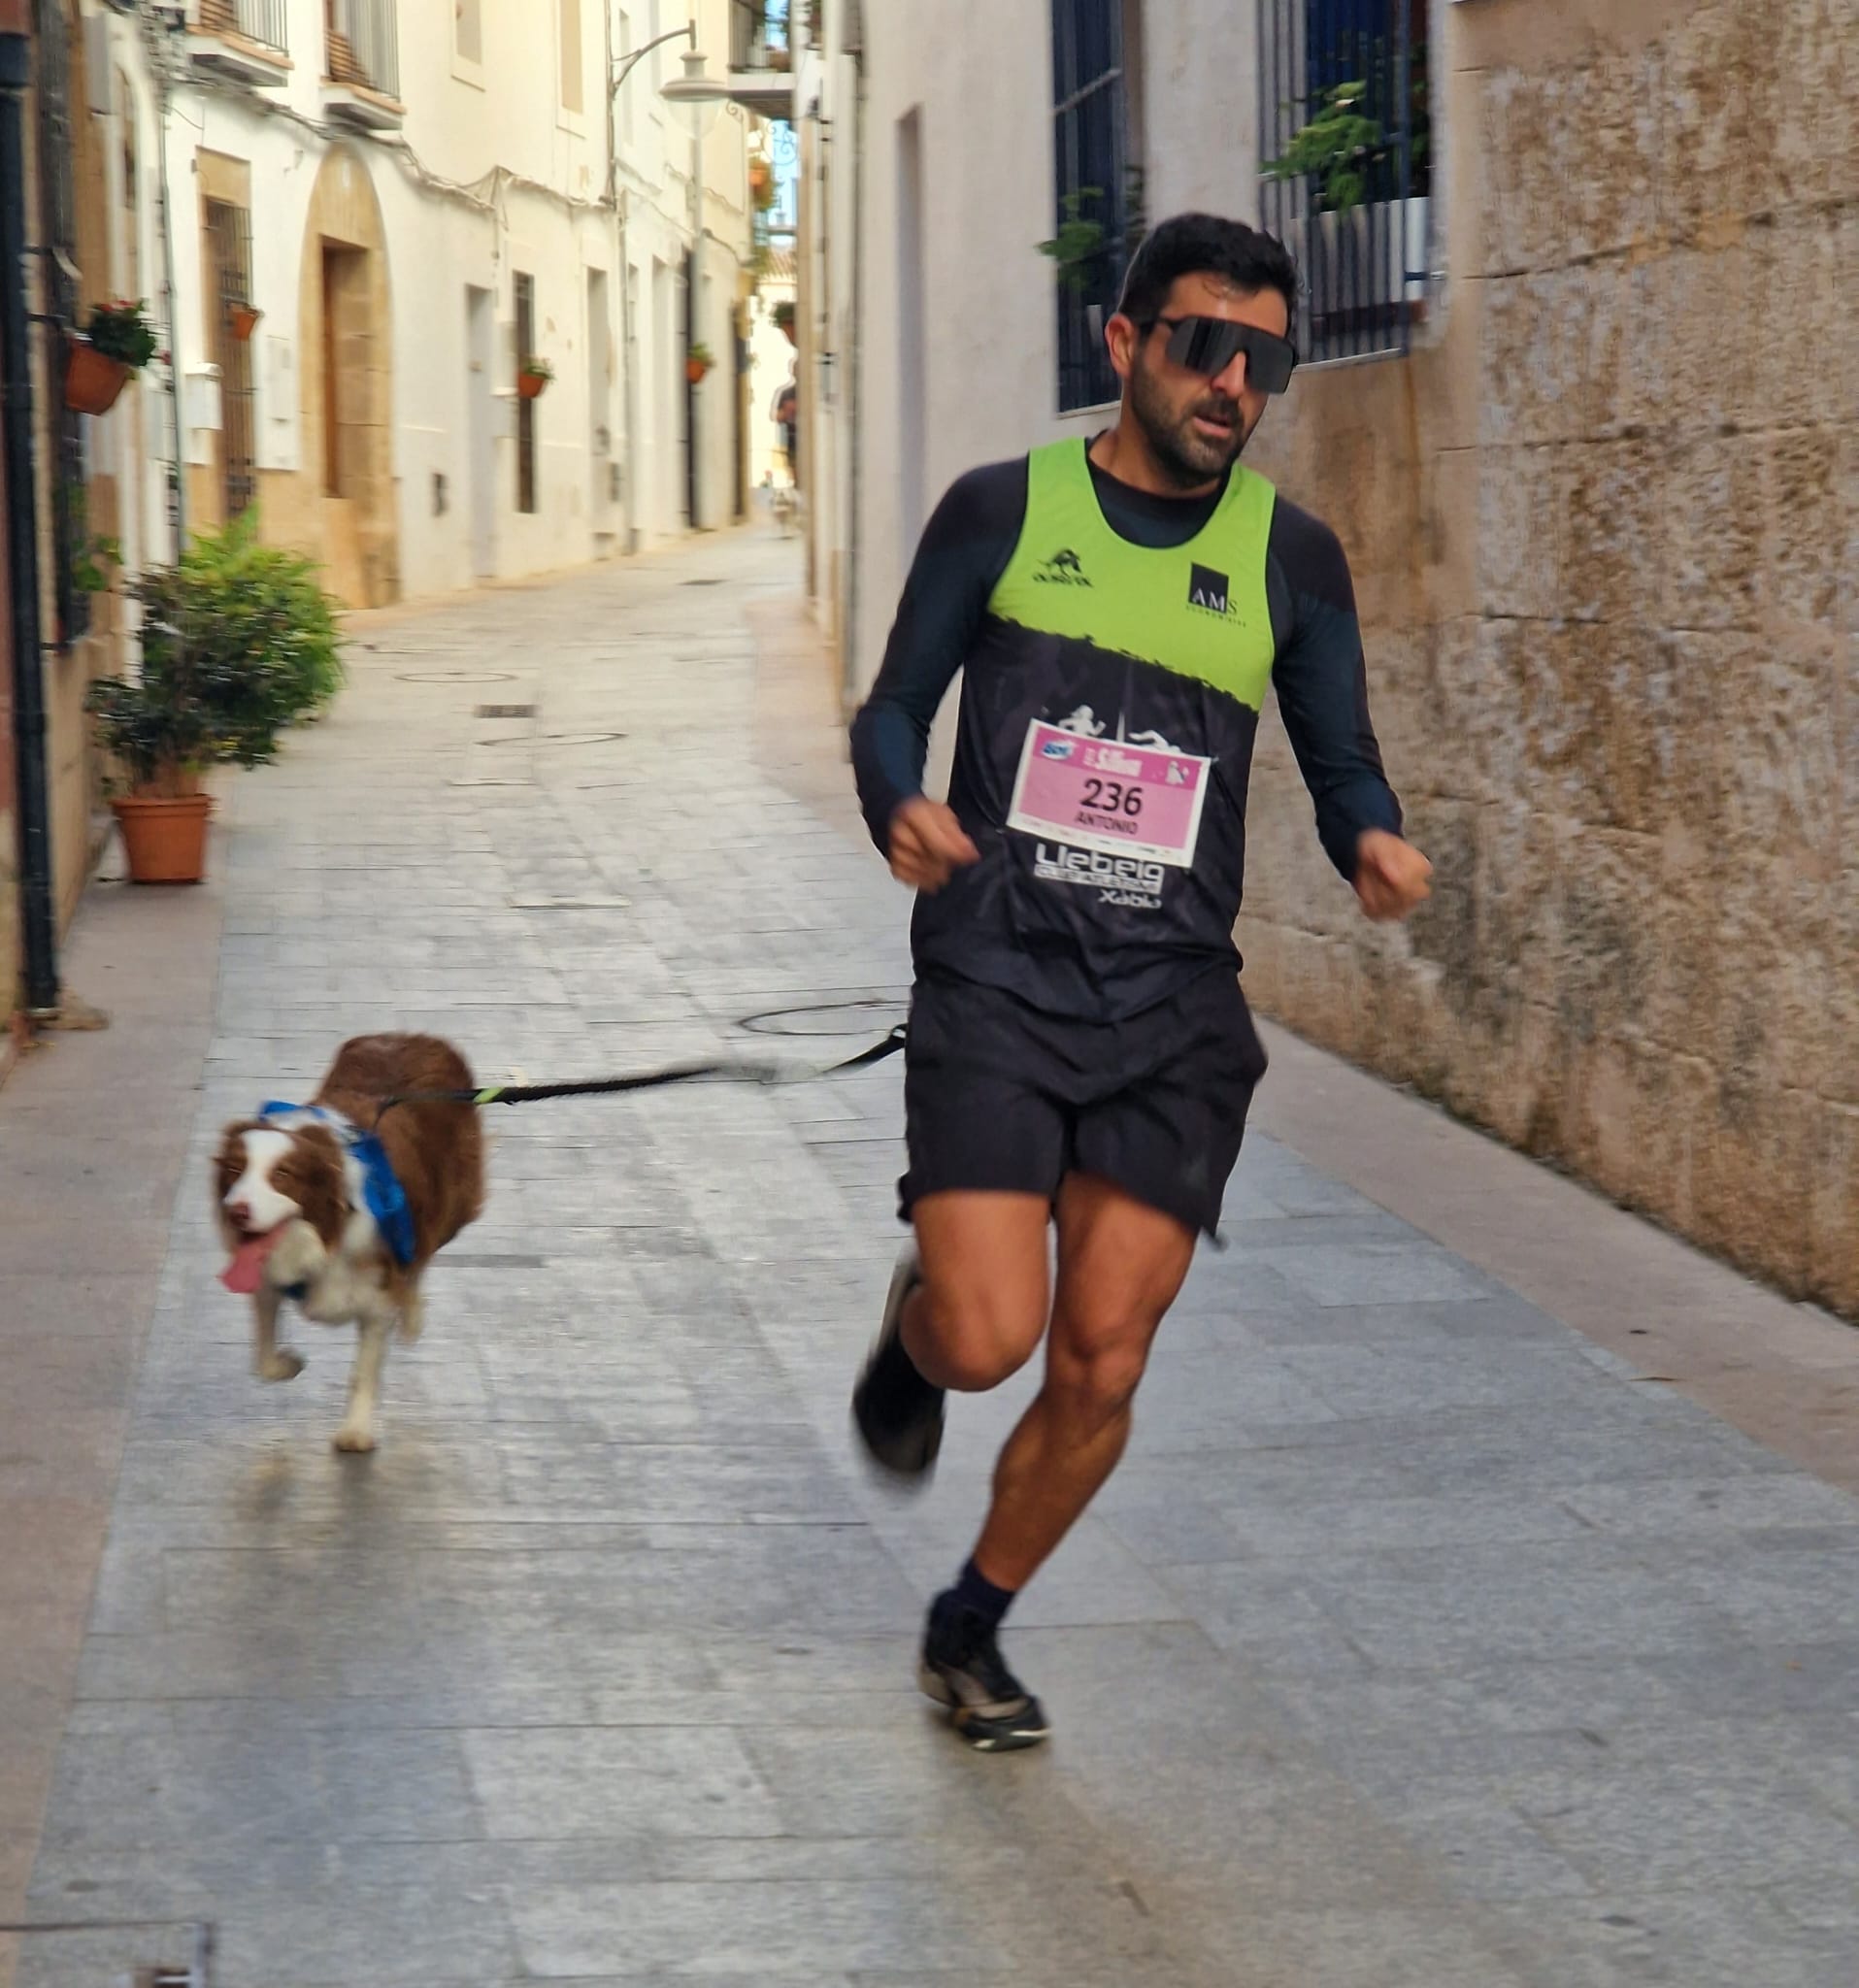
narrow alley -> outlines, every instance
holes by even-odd
[[[1228,1204],[1225,1249],[1205,1249],[1155,1356],[1130,1458],[1010,1624],[1009,1644],[1056,1722],[1046,1752],[989,1761],[953,1742],[913,1688],[922,1607],[966,1553],[994,1450],[1033,1382],[954,1407],[939,1482],[914,1500],[872,1483],[855,1458],[846,1406],[898,1247],[899,1066],[781,1088],[713,1084],[494,1112],[489,1211],[437,1265],[422,1341],[389,1353],[377,1454],[332,1453],[352,1337],[291,1321],[303,1376],[270,1388],[250,1376],[245,1305],[221,1291],[206,1168],[224,1120],[308,1091],[347,1034],[409,1026],[450,1036],[485,1081],[609,1076],[692,1056],[849,1055],[903,1018],[909,904],[865,842],[843,761],[836,696],[793,585],[794,542],[740,531],[575,577],[357,618],[344,698],[272,767],[225,780],[208,892],[161,897],[100,885],[77,934],[71,978],[118,1027],[52,1039],[0,1097],[0,1161],[39,1215],[0,1238],[0,1308],[25,1323],[0,1421],[0,1522],[24,1540],[52,1513],[80,1449],[108,1530],[94,1585],[19,1607],[44,1630],[3,1682],[34,1715],[3,1722],[0,1839],[34,1923],[163,1923],[16,1938],[19,1988],[115,1980],[214,1924],[221,1988],[808,1982],[812,1988],[1840,1988],[1859,1977],[1858,1507],[1786,1432],[1787,1378],[1851,1402],[1859,1342],[1828,1317],[1783,1302],[1283,1036]],[[1399,1196],[1298,1149],[1292,1133],[1323,1099],[1368,1156],[1418,1138],[1540,1245],[1529,1281],[1390,1212]],[[1736,1426],[1677,1387],[1688,1323],[1737,1316],[1792,1366]],[[86,1314],[80,1264],[109,1284],[111,1325]]]

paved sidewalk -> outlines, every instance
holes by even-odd
[[[1721,1319],[1784,1320],[1802,1354],[1775,1388],[1854,1387],[1859,1341],[1767,1296],[1525,1168],[1500,1216],[1547,1239],[1518,1294],[1469,1239],[1455,1251],[1269,1135],[1251,1141],[1228,1204],[1229,1248],[1204,1252],[1153,1365],[1128,1463],[1016,1614],[1011,1647],[1057,1720],[1051,1748],[1007,1761],[969,1756],[914,1697],[912,1647],[923,1605],[966,1550],[993,1451],[1032,1382],[956,1408],[936,1489],[905,1500],[868,1484],[851,1456],[845,1405],[897,1246],[898,1069],[790,1089],[700,1088],[498,1114],[490,1209],[433,1275],[424,1340],[389,1354],[379,1454],[331,1454],[350,1342],[297,1324],[304,1377],[269,1390],[249,1378],[243,1308],[218,1290],[204,1167],[221,1119],[310,1084],[347,1032],[432,1026],[459,1040],[483,1077],[600,1074],[714,1050],[846,1052],[893,1020],[907,981],[905,912],[850,810],[829,689],[791,604],[792,544],[732,536],[590,576],[367,621],[342,706],[274,768],[236,781],[216,854],[225,901],[216,1018],[132,1401],[111,1523],[30,1884],[37,1919],[216,1921],[224,1988],[502,1988],[531,1980],[762,1988],[1848,1988],[1859,1975],[1859,1503],[1596,1342],[1643,1306],[1681,1351],[1675,1263]],[[99,1932],[26,1941],[17,1977],[31,1988],[106,1980],[175,1946],[171,1936]],[[1309,1086],[1369,1153],[1419,1108],[1289,1045],[1272,1081]],[[1425,1114],[1440,1168],[1508,1167],[1472,1136]],[[841,1004],[783,1025],[840,1031],[774,1040],[737,1025],[755,1011]],[[1603,1318],[1585,1259],[1635,1267]],[[33,1099],[31,1066],[0,1100],[0,1140]],[[1586,1333],[1555,1318],[1559,1247]],[[75,1072],[109,1037],[61,1044],[57,1069]],[[63,1190],[107,1234],[118,1212]]]

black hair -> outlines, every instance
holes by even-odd
[[[1189,213],[1165,219],[1145,237],[1128,266],[1117,310],[1145,327],[1164,309],[1175,282],[1183,276],[1199,274],[1219,278],[1250,295],[1274,289],[1283,296],[1293,327],[1297,320],[1299,281],[1295,259],[1278,240],[1244,223],[1205,214]]]

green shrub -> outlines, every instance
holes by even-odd
[[[137,788],[187,792],[205,768],[226,762],[251,767],[276,757],[280,730],[326,707],[339,690],[343,677],[333,602],[320,586],[314,564],[300,555],[258,544],[253,513],[220,532],[200,534],[177,566],[145,573],[128,589],[143,609],[140,677],[100,679],[88,693],[102,743],[120,759]]]

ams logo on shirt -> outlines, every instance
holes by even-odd
[[[1237,612],[1230,603],[1230,576],[1194,562],[1191,566],[1187,604],[1190,608],[1224,617],[1233,617]]]
[[[1083,574],[1079,555],[1072,548],[1060,548],[1033,574],[1035,581],[1041,583],[1089,587],[1094,583]]]

